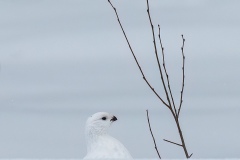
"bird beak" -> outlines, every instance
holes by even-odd
[[[110,121],[114,121],[113,122],[117,120],[117,119],[114,115]]]

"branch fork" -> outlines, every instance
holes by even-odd
[[[156,57],[157,64],[159,71],[161,82],[163,86],[165,94],[166,101],[158,94],[149,82],[144,73],[137,59],[129,41],[125,31],[123,27],[119,18],[118,13],[116,9],[111,2],[111,0],[107,0],[113,9],[115,13],[118,22],[129,48],[141,74],[144,80],[149,87],[152,91],[158,98],[170,111],[171,112],[176,124],[178,131],[180,137],[181,143],[176,143],[165,139],[163,140],[167,142],[181,147],[183,148],[186,158],[190,158],[193,154],[189,155],[188,153],[179,121],[180,112],[182,107],[185,82],[185,59],[184,50],[185,40],[183,35],[181,35],[182,39],[182,44],[181,48],[182,56],[182,85],[180,95],[180,100],[178,108],[175,103],[175,100],[172,93],[169,77],[166,66],[165,59],[164,47],[163,46],[160,33],[160,25],[158,25],[158,37],[162,55],[162,62],[160,62],[157,47],[155,35],[154,26],[152,22],[149,5],[149,0],[146,0],[147,4],[147,12],[150,25],[152,33],[153,44],[155,57]],[[148,110],[146,110],[147,114],[147,118],[150,132],[152,136],[156,152],[157,152],[159,158],[161,159],[160,153],[159,153],[151,127],[149,117]]]

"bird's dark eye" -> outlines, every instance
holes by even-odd
[[[106,120],[107,118],[106,117],[102,117],[102,120]]]

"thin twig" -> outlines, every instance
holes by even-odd
[[[181,92],[180,103],[177,116],[178,116],[179,119],[179,115],[181,110],[183,99],[183,94],[185,82],[185,61],[184,48],[185,40],[183,35],[181,35],[182,37],[182,45],[181,49],[182,53],[182,63],[183,61],[182,68],[182,87]]]
[[[151,26],[153,41],[154,46],[155,54],[157,61],[160,74],[162,82],[165,92],[168,103],[169,101],[169,105],[171,108],[171,103],[169,98],[167,89],[166,88],[165,82],[164,80],[162,71],[160,63],[158,56],[158,52],[157,50],[155,36],[154,27],[152,23],[150,12],[149,4],[148,0],[146,0],[147,2],[147,11],[149,19],[150,24]]]
[[[147,114],[147,118],[150,132],[151,133],[154,144],[156,152],[157,152],[159,158],[161,159],[161,157],[157,147],[155,139],[153,134],[152,131],[149,118],[148,111],[149,110],[146,110]]]
[[[131,46],[126,34],[120,20],[116,9],[113,5],[110,0],[108,0],[108,1],[112,7],[115,12],[117,19],[123,33],[128,45],[131,52],[140,71],[142,75],[143,78],[147,84],[154,93],[162,102],[162,103],[168,107],[170,106],[159,96],[159,95],[150,84],[146,78],[138,61]]]
[[[173,105],[175,113],[176,115],[177,113],[177,111],[175,105],[174,100],[171,89],[169,78],[169,76],[167,72],[165,61],[164,46],[163,48],[160,32],[161,34],[160,30],[160,26],[158,23],[159,34],[158,34],[160,45],[162,52],[163,66],[167,80],[168,86],[169,91]]]
[[[192,152],[190,156],[189,157],[190,159],[193,154]]]
[[[163,138],[164,141],[177,145],[182,147],[182,145],[168,140],[164,139]]]

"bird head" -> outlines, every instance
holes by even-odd
[[[108,129],[112,123],[113,122],[117,120],[117,118],[113,115],[106,112],[99,112],[94,114],[87,119],[86,126],[86,134],[88,134],[88,136],[92,134],[93,135],[97,135],[106,134]]]

